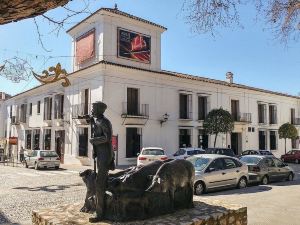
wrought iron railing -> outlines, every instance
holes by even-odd
[[[140,104],[133,106],[127,103],[128,102],[123,102],[122,105],[122,116],[134,116],[149,117],[149,104]]]

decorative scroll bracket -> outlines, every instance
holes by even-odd
[[[63,87],[67,87],[71,85],[71,84],[68,78],[67,79],[67,74],[66,70],[61,68],[61,64],[59,63],[58,62],[56,66],[49,67],[48,71],[46,70],[45,70],[41,73],[44,75],[39,75],[32,71],[33,76],[40,82],[44,84],[47,84],[56,82],[60,80],[65,80],[61,83]]]

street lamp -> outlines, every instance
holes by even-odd
[[[160,121],[161,127],[162,125],[162,124],[166,122],[168,120],[169,116],[169,114],[165,113]]]

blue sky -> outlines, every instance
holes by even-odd
[[[232,71],[234,75],[234,82],[296,95],[300,92],[300,43],[290,42],[287,48],[274,39],[272,31],[265,29],[265,24],[263,20],[255,21],[255,10],[249,6],[241,8],[242,16],[241,21],[245,28],[221,29],[215,38],[209,35],[197,34],[193,33],[189,24],[187,24],[181,10],[184,0],[138,0],[91,0],[90,10],[93,12],[101,7],[113,7],[117,2],[119,10],[153,21],[168,28],[162,37],[162,69],[192,74],[217,79],[224,80],[226,71]],[[52,52],[46,52],[38,42],[38,37],[33,20],[29,19],[18,22],[0,26],[0,66],[5,59],[15,56],[24,58],[39,72],[59,62],[70,72],[71,38],[62,30],[59,35],[49,34],[51,26],[39,16],[37,20],[43,35],[43,41],[45,45]],[[39,84],[33,78],[16,84],[0,76],[0,90],[12,94],[22,92]],[[61,16],[63,12],[60,8],[47,13],[47,15],[57,17]],[[81,15],[72,19],[72,24],[68,24],[65,30],[81,20],[88,15]],[[74,0],[68,5],[73,8],[79,6],[81,0]],[[55,57],[57,56],[68,56],[66,57]]]

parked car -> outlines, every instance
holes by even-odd
[[[168,159],[167,155],[166,155],[164,150],[162,148],[156,147],[145,147],[144,149],[143,147],[140,153],[137,158],[137,165],[145,165],[149,163],[154,161],[159,160],[163,161]]]
[[[47,150],[33,150],[25,156],[25,164],[26,168],[30,167],[34,167],[37,170],[41,168],[52,168],[59,169],[60,165],[60,159],[58,155],[55,151]]]
[[[265,185],[269,183],[269,182],[276,181],[288,180],[289,181],[293,180],[294,176],[294,171],[286,164],[279,159],[275,158],[274,156],[258,155],[245,155],[247,156],[242,156],[240,159],[241,161],[247,164],[249,172],[249,181],[252,182],[259,182]]]
[[[299,162],[300,164],[300,150],[295,150],[297,149],[293,150],[292,150],[281,156],[281,160],[284,162],[293,162],[298,164]]]
[[[272,152],[268,150],[246,150],[242,152],[242,155],[269,155],[273,156]]]
[[[187,159],[193,164],[195,168],[195,172],[194,191],[196,195],[200,195],[205,192],[215,189],[219,189],[231,187],[243,188],[247,187],[248,179],[248,167],[236,158],[228,156],[215,154],[204,154],[192,156]]]
[[[200,154],[205,154],[205,150],[204,150],[200,148],[180,148],[178,151],[173,154],[173,158],[176,159],[185,159],[189,157],[190,156]]]
[[[217,154],[230,156],[235,157],[235,154],[233,150],[229,148],[207,148],[206,150],[206,154]]]

